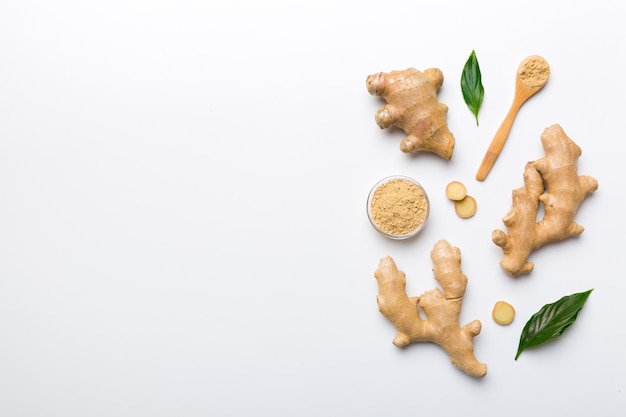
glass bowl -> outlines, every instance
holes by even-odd
[[[420,183],[409,177],[400,175],[394,175],[382,179],[373,186],[367,198],[367,214],[370,222],[377,231],[389,238],[399,240],[411,238],[420,232],[424,227],[429,215],[430,205],[427,193]]]

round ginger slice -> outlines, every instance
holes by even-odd
[[[476,212],[477,208],[477,204],[475,199],[471,195],[466,195],[463,199],[454,202],[455,210],[456,214],[460,217],[466,219],[464,218],[469,218],[473,216]]]
[[[451,181],[446,187],[445,192],[448,199],[455,201],[459,201],[466,197],[466,188],[464,184],[458,181]]]
[[[510,304],[504,301],[499,301],[495,303],[492,312],[492,318],[497,324],[505,326],[510,324],[513,322],[515,315],[515,311],[514,307]]]

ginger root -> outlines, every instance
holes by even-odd
[[[512,205],[508,213],[502,220],[507,229],[507,233],[501,230],[493,230],[492,241],[504,251],[500,265],[509,275],[516,277],[532,271],[535,265],[527,260],[531,252],[546,244],[577,236],[583,232],[584,228],[573,220],[579,207],[587,196],[598,188],[598,180],[589,176],[579,176],[577,162],[583,151],[566,134],[559,124],[555,124],[545,129],[541,136],[545,157],[526,164],[524,174],[524,186],[512,191]],[[537,213],[540,203],[543,204],[544,215],[542,220],[537,223]]]
[[[368,76],[366,82],[368,92],[372,95],[383,97],[387,104],[378,110],[375,116],[376,122],[381,129],[395,126],[403,130],[407,135],[401,142],[400,149],[406,153],[413,153],[419,151],[425,151],[434,153],[447,160],[451,159],[455,144],[455,139],[448,127],[446,117],[448,107],[438,101],[437,93],[443,83],[443,73],[438,68],[431,68],[421,72],[413,68],[386,73],[381,72]]]
[[[400,271],[391,257],[381,259],[375,274],[379,289],[377,300],[380,312],[398,329],[392,344],[398,347],[404,347],[415,342],[434,342],[447,352],[453,365],[473,377],[482,377],[486,375],[487,366],[476,359],[473,350],[473,338],[479,334],[482,326],[480,321],[475,320],[461,328],[459,324],[459,317],[468,279],[460,270],[461,254],[459,249],[450,245],[446,240],[439,240],[434,246],[431,252],[434,277],[442,287],[443,293],[438,287],[427,291],[418,297],[408,297],[406,293],[406,280],[404,272]],[[420,307],[426,315],[426,320],[420,316]]]

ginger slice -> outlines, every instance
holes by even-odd
[[[466,186],[461,181],[452,181],[447,184],[445,191],[447,198],[453,201],[455,206],[455,210],[458,216],[462,218],[470,218],[475,214],[477,207],[476,199],[467,194]]]
[[[446,187],[445,192],[448,199],[455,201],[459,201],[466,197],[466,186],[459,181],[451,181]]]
[[[513,322],[515,315],[515,311],[514,307],[510,304],[504,301],[499,301],[495,303],[492,312],[492,318],[497,324],[505,326],[510,324]]]
[[[467,195],[462,199],[454,202],[455,210],[457,215],[462,218],[470,218],[476,213],[477,209],[477,204],[475,198],[469,195]]]

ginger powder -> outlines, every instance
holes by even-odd
[[[520,81],[529,88],[533,88],[543,86],[547,81],[550,75],[550,67],[546,60],[540,56],[530,56],[523,61],[518,70]]]
[[[373,187],[368,198],[368,215],[371,223],[377,230],[388,237],[395,239],[403,239],[411,237],[418,233],[423,227],[429,214],[429,203],[427,195],[422,186],[411,178],[399,176],[384,178]]]

